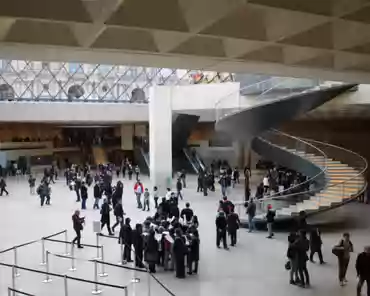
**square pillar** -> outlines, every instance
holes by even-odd
[[[164,86],[155,86],[150,88],[149,97],[149,146],[150,150],[149,154],[150,158],[150,176],[152,185],[158,187],[160,194],[164,194],[167,187],[171,187],[172,179],[172,106],[171,102],[172,96],[172,87]]]

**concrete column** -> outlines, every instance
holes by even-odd
[[[172,108],[171,104],[172,94],[172,88],[165,86],[155,86],[150,89],[149,104],[149,126],[150,170],[150,177],[153,186],[157,186],[161,194],[165,193],[167,187],[171,187],[172,177]]]
[[[243,169],[244,167],[244,146],[243,142],[239,141],[235,142],[233,142],[233,146],[235,154],[235,167],[236,165],[239,169]]]
[[[124,150],[133,150],[134,147],[133,142],[134,130],[134,126],[131,124],[125,124],[121,125],[121,149]]]

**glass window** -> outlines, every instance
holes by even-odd
[[[72,73],[72,74],[77,72],[78,73],[82,73],[83,71],[83,66],[78,63],[69,63],[68,66],[69,72]]]

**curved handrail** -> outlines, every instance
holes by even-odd
[[[278,134],[280,134],[290,138],[307,145],[311,147],[317,151],[324,157],[325,161],[325,165],[323,169],[318,173],[314,176],[310,178],[305,181],[294,186],[284,190],[280,192],[276,192],[275,194],[271,195],[266,199],[268,199],[272,200],[274,196],[279,196],[279,199],[285,196],[287,197],[293,195],[305,193],[305,192],[294,193],[286,195],[281,195],[281,193],[293,190],[295,188],[297,188],[312,181],[316,179],[327,171],[327,161],[326,163],[327,156],[325,152],[308,142],[303,139],[288,134],[277,130],[270,130]],[[269,143],[278,147],[278,146],[280,146],[270,142]],[[309,192],[313,192],[311,191],[306,191]],[[263,140],[263,137],[259,137],[262,138]]]

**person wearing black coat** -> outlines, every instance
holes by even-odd
[[[271,239],[274,235],[272,228],[275,218],[276,213],[275,212],[272,208],[273,207],[269,204],[267,207],[267,211],[266,218],[267,222],[268,234],[267,238]]]
[[[158,261],[158,254],[159,244],[155,237],[155,230],[151,229],[145,245],[144,256],[145,256],[145,260],[148,264],[150,273],[155,273],[156,271],[156,264]]]
[[[197,182],[197,192],[201,191],[202,193],[203,189],[203,181],[204,177],[202,172],[201,171],[198,175]]]
[[[364,252],[360,253],[357,258],[356,263],[356,268],[358,279],[359,277],[357,288],[357,296],[360,296],[363,284],[366,282],[367,286],[367,296],[370,296],[370,246],[366,246],[364,249]]]
[[[144,242],[142,224],[137,223],[139,224],[136,224],[135,228],[132,232],[132,242],[134,247],[135,253],[135,266],[139,268],[144,268],[143,259],[144,246]]]
[[[9,195],[8,191],[6,189],[7,184],[6,183],[4,179],[5,178],[0,178],[0,196],[2,196],[4,192],[8,195]]]
[[[81,244],[81,232],[83,229],[83,223],[85,222],[85,218],[84,217],[80,217],[80,211],[78,210],[77,209],[72,217],[73,225],[73,227],[76,233],[76,237],[73,239],[72,244],[72,245],[76,243],[77,243],[78,248],[83,248],[83,246]]]
[[[185,256],[187,253],[187,249],[182,233],[181,229],[177,228],[175,231],[175,238],[173,248],[173,252],[175,259],[176,278],[185,278]]]
[[[124,212],[122,204],[122,200],[119,200],[117,204],[115,206],[113,211],[114,215],[116,218],[116,223],[113,225],[112,230],[114,233],[116,227],[119,225],[123,226],[122,225],[123,219],[125,213]]]
[[[228,249],[227,242],[227,234],[226,236],[227,228],[227,220],[224,212],[220,211],[217,217],[215,222],[216,226],[216,232],[217,230],[216,237],[216,244],[219,249],[221,240],[223,241],[223,245],[225,249]]]
[[[188,274],[190,275],[193,273],[197,274],[198,270],[199,254],[199,249],[200,245],[199,234],[197,230],[196,230],[192,233],[191,237],[189,250],[188,257],[187,255],[188,261],[187,265],[188,267]],[[193,268],[193,262],[194,264],[194,271]]]
[[[324,262],[322,253],[321,249],[322,243],[321,234],[317,227],[313,227],[310,232],[310,260],[313,264],[314,262],[313,257],[315,253],[318,253],[320,264],[324,264],[326,262]]]
[[[100,215],[101,213],[101,230],[103,230],[104,226],[107,226],[108,231],[109,235],[114,235],[110,227],[110,212],[111,210],[107,199],[104,199],[104,202],[101,208]]]
[[[80,202],[81,198],[80,194],[80,190],[81,188],[82,182],[80,178],[76,178],[75,183],[75,190],[77,199],[76,202]]]
[[[124,244],[124,248],[123,261],[128,262],[133,262],[133,260],[131,258],[132,235],[132,229],[130,225],[131,220],[130,218],[126,218],[125,221],[125,223],[121,228],[119,236],[119,242],[122,244]]]
[[[88,198],[88,189],[85,183],[86,182],[82,182],[80,192],[81,190],[81,200],[82,198],[81,205],[81,209],[86,209],[86,202]]]
[[[93,209],[99,209],[99,201],[102,197],[102,191],[100,186],[99,183],[96,183],[94,186],[94,196],[95,200],[94,202]]]
[[[237,231],[239,228],[240,222],[238,214],[234,212],[234,209],[232,209],[230,214],[227,217],[227,226],[231,241],[231,246],[235,246],[237,242]]]
[[[293,248],[296,248],[297,252],[297,265],[300,281],[300,286],[302,287],[309,286],[310,284],[310,279],[309,274],[307,268],[307,263],[308,259],[307,252],[309,249],[309,242],[307,238],[306,237],[306,233],[304,230],[300,230],[299,235],[299,236],[296,241],[292,244]]]
[[[112,200],[113,208],[115,208],[115,206],[121,199],[122,201],[123,191],[123,183],[120,181],[118,181],[116,185],[115,190],[112,196]]]

